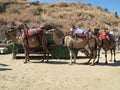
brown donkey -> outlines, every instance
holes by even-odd
[[[99,63],[100,54],[100,50],[103,49],[105,52],[105,64],[108,64],[107,57],[107,51],[110,50],[111,54],[110,62],[111,60],[112,62],[112,57],[114,53],[114,62],[116,62],[116,56],[115,58],[116,54],[115,52],[116,50],[116,42],[112,36],[110,36],[112,35],[108,33],[107,36],[108,34],[109,40],[103,40],[103,41],[102,43],[99,37],[100,36],[99,29],[94,29],[95,31],[95,37],[97,42],[98,48],[98,59],[96,63]]]
[[[44,30],[40,29],[41,28],[37,29],[33,29],[25,30],[24,25],[22,25],[22,30],[23,30],[21,34],[17,40],[15,30],[10,30],[7,32],[9,36],[14,43],[17,44],[22,45],[24,50],[25,56],[25,62],[23,63],[27,63],[29,60],[30,48],[35,48],[39,46],[42,46],[44,55],[42,62],[43,62],[46,57],[47,54],[47,63],[49,58],[49,57],[48,42],[46,37],[44,33]]]
[[[68,48],[70,56],[70,64],[72,64],[72,55],[74,58],[74,62],[76,62],[76,57],[74,53],[74,50],[73,49],[75,48],[79,50],[82,49],[86,50],[86,47],[88,47],[89,52],[90,56],[89,61],[88,60],[87,64],[92,60],[90,59],[94,59],[92,63],[90,64],[93,65],[96,58],[96,53],[97,53],[96,49],[97,51],[97,46],[95,38],[93,38],[93,37],[88,40],[85,38],[84,39],[82,38],[76,39],[72,38],[69,34],[67,37],[66,35],[64,40],[65,44]]]

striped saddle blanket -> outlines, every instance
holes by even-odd
[[[83,30],[78,28],[74,31],[73,36],[80,38],[86,38],[86,34],[89,32],[87,30]]]

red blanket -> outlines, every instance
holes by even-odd
[[[29,37],[37,35],[43,35],[44,34],[44,30],[42,29],[28,29],[30,30],[25,30],[25,32],[28,36]],[[24,33],[24,30],[22,30],[22,33]]]
[[[75,34],[76,37],[81,38],[86,38],[86,34]]]

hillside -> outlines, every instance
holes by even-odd
[[[86,4],[78,2],[66,2],[48,3],[35,2],[31,3],[26,1],[28,0],[6,0],[3,2],[0,0],[1,4],[2,3],[9,2],[9,4],[5,6],[5,10],[0,14],[0,23],[1,29],[2,31],[4,27],[9,26],[18,26],[24,23],[27,23],[30,28],[34,28],[39,27],[39,26],[44,24],[46,27],[46,29],[53,28],[59,29],[60,30],[66,33],[73,23],[75,26],[83,29],[87,29],[88,27],[92,28],[92,29],[96,27],[102,29],[105,25],[109,25],[111,31],[113,29],[118,29],[119,31],[120,25],[120,18],[114,14],[109,12],[105,10],[101,10],[101,8],[97,6],[95,7],[91,6],[90,4]]]

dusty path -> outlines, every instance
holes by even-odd
[[[109,62],[109,65],[104,65],[104,53],[100,59],[100,64],[94,66],[86,65],[82,64],[88,60],[88,59],[83,58],[79,59],[77,59],[77,64],[69,65],[68,64],[68,60],[61,59],[61,60],[52,59],[49,63],[40,63],[39,64],[40,60],[31,60],[31,62],[26,64],[23,64],[23,60],[25,59],[12,60],[11,58],[11,54],[6,54],[8,55],[0,55],[0,90],[120,90],[120,58],[119,54],[116,55],[117,63]]]

